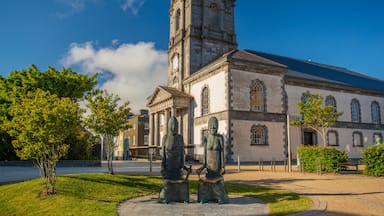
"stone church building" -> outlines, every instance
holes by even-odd
[[[150,146],[161,147],[161,138],[165,133],[167,121],[172,116],[176,116],[179,122],[179,131],[184,137],[187,157],[199,160],[203,153],[202,138],[207,131],[208,119],[215,115],[219,121],[219,133],[225,137],[225,153],[227,161],[236,161],[238,156],[241,161],[282,160],[287,158],[288,129],[294,159],[296,155],[296,149],[300,144],[313,145],[323,145],[320,136],[313,131],[299,127],[287,127],[287,115],[294,117],[299,115],[295,104],[301,100],[305,100],[303,93],[308,90],[312,93],[318,93],[324,97],[324,103],[334,105],[338,111],[344,113],[327,133],[327,145],[347,151],[350,158],[360,158],[359,149],[373,145],[375,138],[383,136],[384,81],[338,67],[250,50],[238,50],[234,22],[235,17],[234,12],[235,0],[172,0],[170,8],[170,36],[168,54],[168,86],[158,86],[148,99],[150,129],[149,142]]]

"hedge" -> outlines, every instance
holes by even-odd
[[[346,152],[330,147],[308,146],[301,145],[297,150],[300,161],[300,165],[304,167],[304,171],[311,172],[315,172],[319,166],[321,160],[321,170],[327,172],[334,172],[334,173],[338,172],[340,168],[339,164],[348,161],[348,157]]]
[[[384,176],[384,144],[376,146],[370,147],[369,147],[363,150],[363,163],[364,163],[366,167],[365,166],[364,174],[375,176]]]

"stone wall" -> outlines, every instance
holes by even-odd
[[[294,116],[298,116],[296,104],[300,100],[303,93],[308,90],[312,93],[319,93],[324,98],[331,95],[335,98],[338,112],[343,112],[343,114],[335,125],[336,126],[329,129],[337,132],[338,142],[339,146],[334,146],[337,148],[346,151],[350,158],[360,158],[361,156],[360,151],[362,147],[353,146],[353,132],[357,131],[362,133],[363,137],[363,147],[365,148],[374,144],[374,133],[379,133],[384,136],[383,126],[384,109],[384,99],[383,97],[368,95],[338,91],[334,91],[290,85],[286,85],[286,90],[288,97],[288,112]],[[359,101],[361,110],[361,123],[351,123],[351,100],[355,98]],[[293,148],[293,153],[296,153],[296,147],[300,145],[302,141],[302,130],[298,127],[291,127],[291,141]],[[381,111],[381,124],[379,125],[372,124],[371,113],[371,103],[376,100],[379,103]],[[319,146],[323,145],[321,138],[318,134],[317,138],[317,142]]]

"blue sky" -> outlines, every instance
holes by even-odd
[[[0,74],[6,77],[10,71],[26,68],[31,64],[35,64],[43,71],[49,65],[59,69],[64,66],[74,68],[77,72],[89,73],[100,72],[108,79],[102,87],[119,94],[124,100],[129,100],[134,111],[145,106],[145,98],[153,92],[154,86],[165,83],[167,65],[166,60],[169,31],[169,0],[17,0],[1,0],[0,5]],[[236,31],[240,49],[250,49],[302,59],[309,59],[313,61],[343,67],[384,80],[384,1],[373,0],[236,0]]]

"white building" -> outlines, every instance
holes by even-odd
[[[287,159],[287,114],[298,116],[296,103],[301,100],[304,92],[308,90],[312,93],[318,93],[324,97],[327,104],[334,104],[338,111],[344,113],[328,133],[328,145],[347,151],[351,158],[360,158],[359,149],[373,145],[375,136],[382,136],[384,126],[381,120],[384,113],[381,108],[384,104],[384,81],[338,67],[248,50],[238,50],[234,25],[234,0],[172,0],[170,11],[170,38],[168,56],[169,61],[168,74],[168,86],[158,86],[148,101],[150,112],[150,145],[161,146],[161,137],[165,134],[166,122],[172,114],[179,120],[179,131],[184,137],[188,156],[199,160],[203,153],[201,144],[202,137],[206,131],[209,117],[216,116],[219,121],[219,131],[226,138],[226,159],[232,161],[239,156],[242,161],[281,160]],[[293,157],[299,144],[322,145],[320,137],[315,132],[298,127],[290,127]]]

